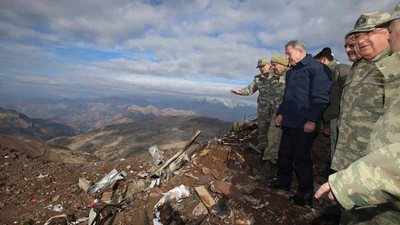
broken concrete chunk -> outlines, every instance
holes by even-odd
[[[89,188],[92,184],[92,183],[84,178],[79,178],[79,180],[78,184],[79,188],[80,188],[85,191],[86,194]]]
[[[199,187],[195,187],[195,189],[202,201],[207,207],[211,207],[215,205],[215,202],[211,195],[209,193],[204,186],[197,186]]]
[[[195,216],[199,216],[208,214],[208,210],[201,201],[194,209],[192,213]]]

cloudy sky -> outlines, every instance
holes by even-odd
[[[354,0],[310,0],[306,1],[284,0],[277,1],[265,0],[193,0],[152,0],[148,1],[120,0],[73,0],[69,1],[41,0],[1,0],[0,5],[0,95],[27,96],[55,96],[75,98],[100,97],[112,95],[149,96],[153,95],[219,98],[228,100],[249,101],[255,99],[235,96],[229,93],[229,89],[237,89],[251,82],[253,76],[257,74],[256,63],[259,57],[270,57],[277,53],[283,53],[285,43],[292,39],[303,39],[307,45],[310,53],[316,53],[326,46],[330,46],[338,59],[347,63],[343,48],[343,35],[352,28],[355,21],[362,12],[380,9],[391,12],[398,1],[392,0],[370,0],[366,1]]]

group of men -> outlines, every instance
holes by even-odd
[[[293,168],[298,180],[297,193],[289,198],[290,202],[296,205],[311,204],[313,197],[320,198],[324,193],[328,193],[329,198],[339,203],[344,210],[340,219],[340,224],[398,224],[400,220],[400,40],[400,2],[391,14],[381,11],[364,12],[356,22],[353,29],[345,35],[345,48],[349,61],[353,62],[352,66],[341,64],[334,59],[330,49],[326,48],[314,57],[306,53],[306,45],[300,40],[289,41],[285,46],[286,57],[278,54],[269,61],[263,58],[258,61],[258,67],[262,74],[255,76],[253,83],[241,90],[232,90],[233,94],[246,95],[259,91],[258,104],[259,148],[264,151],[263,159],[271,163],[277,162],[278,172],[278,180],[268,183],[268,187],[290,191]],[[323,132],[331,136],[331,169],[335,172],[329,176],[328,182],[322,185],[314,195],[311,146],[321,117],[324,124]]]

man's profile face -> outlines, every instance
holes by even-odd
[[[279,63],[277,63],[273,62],[272,64],[271,62],[271,66],[275,74],[280,75],[284,72],[287,67]]]
[[[295,65],[299,62],[304,58],[304,52],[302,50],[294,48],[295,47],[288,45],[285,50],[286,56],[288,60],[290,65],[294,66]]]
[[[348,60],[352,62],[355,62],[362,58],[362,57],[357,51],[356,46],[356,42],[353,36],[351,35],[345,39],[345,43],[344,48],[345,46],[345,51],[348,57]]]
[[[388,30],[389,30],[390,36],[389,41],[392,52],[395,52],[400,51],[400,19],[396,19],[390,23]]]
[[[373,30],[368,32],[362,32],[354,34],[355,39],[356,41],[357,47],[361,56],[367,60],[371,60],[374,58],[386,48],[389,47],[389,33],[387,29],[385,28],[377,28]]]
[[[265,64],[267,65],[261,66],[259,68],[260,72],[263,74],[267,72],[268,72],[268,71],[270,68],[270,64]]]

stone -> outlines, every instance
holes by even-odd
[[[210,188],[213,192],[220,193],[226,196],[230,195],[231,191],[232,184],[227,182],[219,181],[215,181],[211,183]]]
[[[203,174],[207,175],[211,173],[211,169],[207,167],[202,167],[202,170]]]
[[[101,201],[102,201],[108,204],[111,203],[112,198],[113,194],[113,192],[111,191],[107,191],[109,192],[104,192],[102,196]]]
[[[207,209],[201,201],[193,210],[192,214],[195,216],[199,216],[208,214],[208,210]]]
[[[79,180],[78,184],[79,188],[80,188],[85,191],[86,194],[88,190],[92,183],[84,178],[79,178]]]
[[[58,196],[53,197],[52,201],[55,202],[60,198],[60,195],[56,195]]]
[[[127,188],[126,197],[129,198],[133,199],[133,195],[139,192],[144,191],[144,190],[146,187],[145,182],[141,179],[135,182],[129,183]]]

